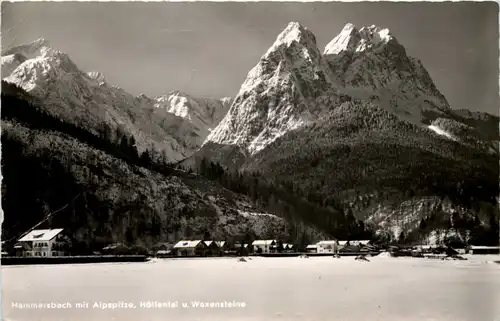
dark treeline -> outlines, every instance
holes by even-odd
[[[98,125],[97,134],[92,133],[91,130],[87,129],[60,119],[39,108],[37,101],[22,89],[13,84],[2,81],[2,91],[1,95],[2,107],[1,118],[7,120],[13,120],[22,123],[29,128],[55,131],[66,134],[92,147],[107,153],[130,164],[143,167],[168,175],[172,172],[172,165],[166,162],[166,155],[154,158],[153,156],[154,152],[150,150],[146,150],[140,154],[138,152],[135,139],[133,135],[127,135],[122,127],[118,126],[115,130],[104,122]]]
[[[254,205],[284,218],[293,225],[299,225],[303,223],[314,226],[340,239],[350,240],[361,239],[374,239],[374,234],[362,221],[355,218],[352,209],[331,203],[322,205],[312,202],[306,198],[296,195],[289,185],[278,185],[266,179],[258,172],[251,173],[225,170],[221,165],[203,158],[197,170],[198,174],[212,180],[216,181],[229,190],[248,196]],[[308,241],[301,235],[294,235],[292,231],[292,237],[300,244]]]
[[[454,235],[441,240],[444,244],[452,246],[465,244],[476,245],[484,245],[493,246],[498,245],[498,238],[499,228],[498,219],[495,213],[495,207],[484,204],[481,209],[478,210],[484,218],[486,222],[482,223],[478,214],[470,215],[461,215],[455,212],[450,215],[446,215],[442,209],[438,207],[429,211],[428,215],[421,219],[418,228],[407,233],[401,232],[399,238],[401,243],[410,243],[421,244],[421,240],[425,238],[431,231],[438,229],[446,229],[450,231],[455,231]]]

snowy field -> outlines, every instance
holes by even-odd
[[[194,259],[155,259],[147,263],[97,264],[37,266],[2,266],[3,308],[2,320],[22,321],[49,320],[229,320],[385,320],[454,320],[489,321],[500,320],[500,264],[492,263],[500,256],[468,256],[469,261],[446,261],[426,259],[379,257],[370,258],[371,262],[355,261],[353,257],[334,258],[330,257],[300,258],[253,258],[245,262],[238,262],[236,258]],[[58,308],[19,308],[30,303],[67,304]],[[239,307],[193,307],[195,301],[211,304],[233,304]],[[144,305],[147,300],[163,303],[163,308]],[[105,304],[115,304],[114,308],[103,308]],[[87,307],[75,305],[84,302],[89,303]]]

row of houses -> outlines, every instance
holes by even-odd
[[[182,240],[175,243],[161,243],[153,249],[156,256],[207,256],[240,255],[297,252],[301,251],[295,245],[274,239],[270,240],[257,240],[250,242],[242,242],[230,243],[225,241],[209,240]],[[52,257],[69,255],[71,248],[71,239],[60,229],[44,229],[40,230],[33,230],[20,238],[14,246],[13,250],[16,256],[35,257]],[[330,253],[334,254],[345,252],[374,252],[379,250],[368,240],[352,240],[348,241],[330,240],[325,240],[306,246],[306,252],[313,253]],[[463,252],[473,254],[499,254],[499,246],[467,246]],[[101,250],[99,254],[130,254],[131,248],[119,243],[108,245]],[[410,249],[410,251],[429,252],[435,252],[436,248],[424,245]],[[3,248],[5,242],[2,242],[2,255],[7,255]],[[142,254],[148,254],[148,250],[144,249]]]
[[[244,255],[255,254],[285,252],[292,252],[296,249],[295,245],[281,242],[278,240],[257,240],[248,243],[240,242],[233,243],[231,244],[225,241],[203,240],[182,240],[174,244],[164,243],[156,253],[157,256],[220,256],[230,254]]]
[[[370,240],[353,240],[349,241],[329,240],[324,240],[317,243],[308,245],[305,250],[310,253],[330,253],[335,254],[341,252],[370,252],[378,250],[372,245]]]

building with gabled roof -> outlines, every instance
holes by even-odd
[[[204,242],[207,246],[207,254],[210,255],[214,256],[221,255],[219,247],[216,241],[208,240],[210,241],[204,241]]]
[[[67,255],[70,243],[69,239],[62,233],[64,229],[40,229],[38,230],[33,230],[28,233],[19,239],[14,248],[20,256],[24,256],[29,257],[33,256],[38,257],[44,257],[63,256]]]
[[[277,240],[254,240],[252,244],[253,248],[256,253],[270,253],[275,251],[276,250]]]
[[[177,256],[205,256],[208,248],[206,244],[203,240],[181,240],[174,245],[173,249]]]
[[[322,241],[321,241],[316,244],[318,253],[329,253],[336,254],[338,251],[338,244],[337,240],[324,240]]]

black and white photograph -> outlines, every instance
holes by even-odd
[[[500,139],[499,4],[495,2],[208,2],[1,1],[1,288],[1,320],[10,321],[165,321],[346,321],[377,320],[500,321]]]

